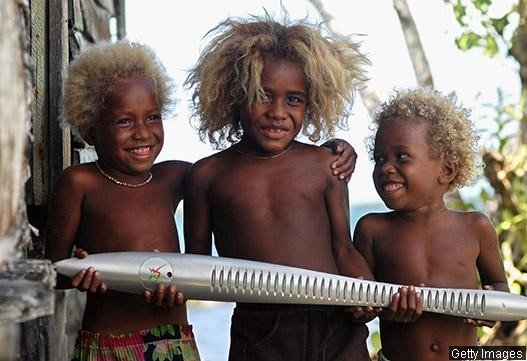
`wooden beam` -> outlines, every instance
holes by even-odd
[[[52,264],[49,260],[21,259],[8,262],[6,269],[0,272],[0,322],[18,323],[27,321],[35,318],[52,314],[54,309],[54,299],[55,293],[54,289],[56,276],[56,272]]]
[[[49,27],[49,125],[50,184],[49,194],[62,173],[63,169],[69,166],[71,162],[70,130],[68,126],[61,125],[62,113],[62,86],[69,62],[68,49],[68,0],[50,0],[48,5]]]

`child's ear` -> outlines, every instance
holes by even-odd
[[[95,141],[95,127],[93,126],[91,127],[82,131],[81,132],[82,137],[86,143],[87,143],[92,146],[94,145]]]
[[[445,184],[450,184],[455,178],[457,174],[458,170],[458,168],[457,163],[450,161],[443,161],[441,168],[441,173],[439,179],[440,183]]]

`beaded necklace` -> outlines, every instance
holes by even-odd
[[[136,184],[132,184],[122,181],[119,180],[115,178],[103,171],[98,162],[99,161],[95,161],[96,166],[99,171],[104,177],[113,182],[119,185],[128,187],[133,188],[137,188],[143,186],[147,184],[152,180],[153,176],[153,175],[151,171],[149,171],[148,176],[146,180],[140,183]]]

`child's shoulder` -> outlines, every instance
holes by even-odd
[[[154,164],[152,168],[152,172],[165,173],[185,173],[192,165],[192,163],[186,161],[174,160],[170,160],[168,161],[164,161]]]
[[[98,176],[98,172],[93,162],[85,163],[72,165],[64,169],[59,179],[60,183],[67,183],[79,185],[84,185],[91,184],[94,178]]]
[[[221,168],[227,165],[226,163],[233,161],[233,157],[236,153],[233,147],[231,147],[208,156],[201,159],[192,164],[191,169],[192,172],[209,172],[217,168]]]
[[[292,153],[307,160],[311,160],[325,165],[329,164],[335,157],[335,155],[330,148],[321,146],[313,145],[296,141],[293,150],[297,151]]]
[[[480,212],[476,211],[450,211],[451,215],[455,218],[457,222],[464,225],[469,228],[476,229],[474,230],[481,229],[486,229],[490,227],[493,228],[492,222],[488,216]]]
[[[360,217],[357,223],[357,227],[372,228],[376,228],[384,224],[388,224],[392,218],[393,212],[392,211],[388,212],[376,212],[368,213]]]

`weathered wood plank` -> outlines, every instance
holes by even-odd
[[[62,86],[69,62],[68,49],[68,0],[50,0],[49,5],[50,9],[49,14],[49,117],[49,152],[51,160],[50,169],[50,187],[49,194],[51,194],[51,190],[62,173],[63,169],[71,164],[70,128],[65,125],[61,126],[62,100]]]
[[[111,39],[110,24],[109,20],[113,15],[103,8],[100,7],[91,0],[81,2],[82,8],[82,12],[84,19],[85,28],[84,35],[94,43]]]
[[[46,48],[48,32],[48,23],[46,15],[47,9],[47,0],[32,0],[30,4],[31,20],[31,54],[34,66],[33,73],[34,84],[33,101],[32,128],[33,140],[31,164],[32,178],[31,176],[28,198],[29,204],[42,205],[46,204],[48,198],[49,180],[49,135],[47,130],[48,114],[48,91],[47,80],[48,56]]]
[[[50,261],[48,260],[39,260],[22,259],[9,262],[5,270],[0,273],[0,321],[4,322],[19,323],[39,317],[52,314],[54,307],[54,289],[56,273]]]
[[[0,235],[6,234],[13,226],[16,221],[23,199],[27,160],[25,156],[28,132],[27,126],[29,119],[29,108],[27,100],[27,92],[21,38],[21,27],[19,14],[13,1],[1,1],[0,6],[0,62],[2,69],[0,79],[0,179]],[[0,253],[0,262],[7,257],[4,253]],[[12,244],[9,248],[14,249],[16,245]]]

